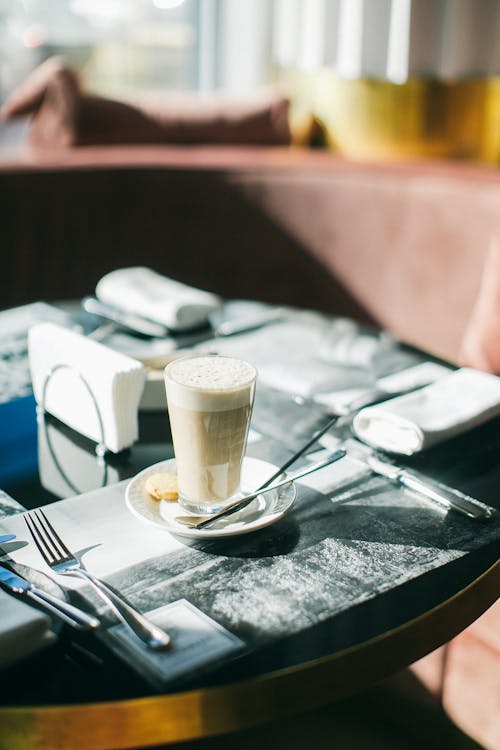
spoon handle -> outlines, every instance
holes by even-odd
[[[205,528],[221,518],[228,516],[244,508],[257,497],[261,494],[277,489],[296,480],[327,466],[343,458],[346,454],[346,450],[340,449],[330,454],[323,460],[301,469],[282,480],[264,489],[258,489],[252,493],[236,501],[219,512],[208,517],[198,516],[194,516],[191,520],[188,516],[184,517],[177,517],[175,520],[179,523],[197,529]],[[200,519],[197,523],[194,519]]]
[[[295,453],[270,477],[260,486],[259,491],[269,487],[274,480],[279,476],[311,447],[314,443],[334,426],[339,419],[339,415],[334,415],[322,428],[315,432],[311,438]]]

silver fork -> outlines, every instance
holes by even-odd
[[[170,645],[170,636],[136,610],[103,581],[88,572],[83,565],[66,546],[48,519],[43,510],[39,509],[25,514],[24,519],[35,544],[46,563],[54,572],[60,575],[68,575],[82,578],[91,585],[98,595],[112,610],[117,617],[144,643],[150,648],[156,650],[164,649]]]

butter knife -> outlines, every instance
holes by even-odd
[[[417,472],[408,470],[379,457],[372,455],[368,455],[359,460],[371,469],[371,471],[422,495],[444,507],[455,511],[477,520],[487,520],[493,516],[493,509],[481,503],[474,498],[431,479],[424,477]]]
[[[4,535],[0,535],[0,544],[14,540],[16,537],[16,535],[14,534],[6,534]]]
[[[132,313],[120,310],[91,296],[83,297],[81,304],[84,310],[89,313],[107,321],[117,327],[149,337],[157,337],[162,338],[167,336],[171,333],[165,325],[155,322]]]
[[[34,586],[24,578],[3,565],[0,565],[0,585],[9,591],[26,597],[36,602],[49,612],[58,617],[71,626],[81,630],[89,630],[97,628],[101,622],[95,617],[84,612],[68,602],[61,600]]]

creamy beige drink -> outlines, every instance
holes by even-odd
[[[255,389],[256,371],[253,366],[239,359],[214,355],[179,359],[169,364],[165,369],[166,394],[178,474],[179,502],[184,508],[193,512],[210,513],[220,509],[239,492],[241,465],[245,450]]]

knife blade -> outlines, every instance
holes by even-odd
[[[6,534],[4,535],[0,535],[0,544],[3,543],[10,541],[11,541],[16,538],[16,535],[14,534]]]
[[[91,296],[83,297],[81,304],[85,311],[126,330],[146,336],[155,338],[156,337],[162,338],[167,336],[171,333],[166,326],[138,315],[115,308]]]
[[[28,598],[36,602],[49,612],[55,615],[71,626],[83,630],[95,629],[100,625],[100,621],[95,617],[84,612],[77,607],[65,601],[61,600],[34,586],[27,580],[4,565],[0,565],[0,585],[9,591]]]
[[[420,494],[448,509],[456,511],[476,520],[487,520],[493,516],[493,509],[481,503],[476,499],[457,490],[446,486],[436,480],[430,479],[413,470],[411,471],[390,462],[375,455],[367,455],[361,459],[373,472]]]

